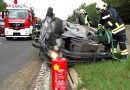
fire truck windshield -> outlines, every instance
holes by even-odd
[[[28,18],[28,11],[26,10],[22,10],[24,9],[20,10],[15,9],[17,10],[12,9],[14,10],[8,10],[7,12],[8,18],[22,18],[23,19]]]

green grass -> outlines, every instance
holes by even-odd
[[[128,60],[121,60],[120,62],[110,61],[103,61],[92,63],[78,64],[73,67],[76,69],[76,70],[78,74],[78,77],[81,79],[82,83],[79,83],[79,89],[77,90],[80,90],[83,86],[85,89],[86,90],[130,90],[130,59]]]

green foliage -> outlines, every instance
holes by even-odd
[[[95,7],[96,3],[92,3],[94,4],[91,4],[87,6],[86,6],[85,10],[87,11],[89,16],[91,17],[92,21],[93,24],[92,24],[95,28],[97,25],[98,15],[97,15]]]
[[[67,21],[71,22],[75,22],[75,20],[76,20],[74,15],[70,15],[70,17],[69,15]]]
[[[109,3],[107,4],[114,8],[118,11],[121,17],[125,23],[130,23],[130,16],[129,18],[130,14],[130,0],[102,0],[107,3]]]
[[[130,59],[128,60],[121,60],[120,62],[108,61],[104,61],[92,63],[77,64],[74,68],[75,68],[82,83],[79,83],[79,89],[77,90],[82,90],[80,89],[84,88],[84,90],[129,90],[130,88]]]
[[[0,11],[5,11],[5,4],[3,0],[0,0]]]
[[[77,17],[79,16],[79,12],[78,14],[79,10],[78,8],[74,10],[73,11],[72,15],[69,15],[67,21],[71,22],[75,22]]]

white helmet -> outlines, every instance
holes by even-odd
[[[85,13],[87,12],[83,9],[80,9],[80,13],[86,14]]]
[[[107,8],[107,4],[103,2],[99,2],[101,3],[97,3],[96,6],[96,11],[101,13],[103,11],[101,10],[106,10]]]

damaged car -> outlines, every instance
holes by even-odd
[[[60,18],[55,17],[54,13],[53,12],[53,8],[48,8],[45,20],[43,25],[40,31],[40,37],[38,42],[34,42],[31,44],[35,47],[40,49],[40,53],[39,54],[42,59],[47,61],[49,64],[51,61],[49,54],[50,50],[56,50],[61,52],[62,56],[67,58],[68,62],[72,63],[75,62],[86,62],[92,60],[110,59],[113,58],[111,52],[106,51],[103,49],[105,49],[103,44],[99,43],[98,38],[98,30],[94,28],[88,26],[84,26],[82,25],[76,24],[61,20]]]

